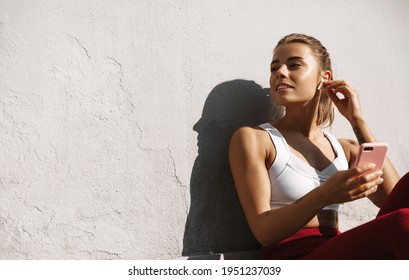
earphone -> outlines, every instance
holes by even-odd
[[[320,83],[317,88],[317,90],[321,90],[322,87],[324,82],[324,78],[322,78]]]

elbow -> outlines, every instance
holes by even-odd
[[[276,243],[276,241],[275,241],[270,238],[258,236],[255,236],[257,240],[260,244],[260,245],[264,247],[268,247]]]
[[[260,244],[260,245],[264,247],[268,247],[278,242],[279,240],[275,238],[274,239],[274,234],[267,232],[267,231],[260,228],[253,230],[253,234],[256,239]]]
[[[252,220],[252,223],[248,223],[254,236],[261,246],[268,247],[275,244],[283,239],[282,233],[278,229],[277,224],[272,221],[269,216],[270,211],[261,214],[257,218]]]
[[[262,247],[268,247],[274,244],[274,243],[271,242],[271,241],[264,239],[257,239],[259,243],[260,243]]]

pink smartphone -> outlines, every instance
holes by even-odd
[[[375,170],[382,170],[388,149],[388,144],[384,143],[365,143],[361,145],[360,145],[357,157],[355,162],[355,166],[358,166],[366,164],[373,163],[375,164]]]

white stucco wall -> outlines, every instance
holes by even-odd
[[[227,144],[232,131],[240,125],[256,123],[265,119],[270,61],[273,47],[282,36],[294,32],[307,33],[321,40],[332,55],[335,77],[348,80],[359,90],[365,115],[377,139],[390,143],[390,156],[401,175],[409,168],[409,133],[407,127],[409,95],[405,85],[409,71],[409,32],[409,1],[218,1],[122,1],[118,0],[70,1],[30,1],[0,0],[0,259],[169,259],[191,254],[252,249],[255,244],[247,228],[237,201],[227,163]],[[345,230],[372,218],[377,211],[369,202],[361,201],[341,207],[341,229]],[[354,137],[346,121],[338,116],[332,130],[337,137]]]

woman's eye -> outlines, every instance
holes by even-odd
[[[292,63],[293,64],[289,64],[287,67],[287,69],[293,70],[297,69],[302,66],[301,64],[297,63]],[[279,70],[280,67],[278,66],[272,66],[270,69],[272,74],[273,73],[274,73]]]
[[[291,69],[296,69],[300,67],[301,65],[302,64],[295,63],[294,64],[290,64],[289,67]]]

